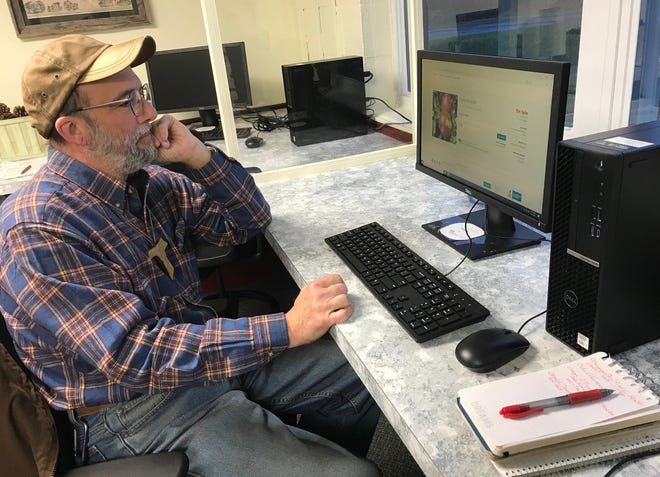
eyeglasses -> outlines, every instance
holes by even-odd
[[[78,108],[68,112],[67,114],[72,114],[78,112],[110,106],[124,106],[128,105],[133,113],[136,117],[143,114],[143,101],[151,102],[151,92],[148,84],[143,84],[140,88],[131,91],[127,98],[121,99],[97,105],[89,106]]]

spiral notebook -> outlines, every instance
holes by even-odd
[[[559,454],[572,454],[570,466],[613,458],[623,453],[641,451],[660,443],[660,399],[631,372],[603,353],[596,353],[550,369],[489,382],[459,391],[457,404],[477,437],[494,460],[497,469],[512,472],[535,465],[551,465]],[[498,412],[504,406],[595,388],[614,389],[614,394],[598,401],[547,409],[543,413],[520,419],[505,419]],[[626,442],[625,450],[618,446],[619,440]],[[527,475],[524,473],[508,473],[503,475]]]
[[[572,441],[530,451],[504,458],[491,460],[495,468],[504,477],[532,476],[545,475],[552,472],[579,467],[660,449],[660,421],[649,424],[643,425]]]

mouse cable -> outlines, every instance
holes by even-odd
[[[467,250],[462,258],[457,265],[456,265],[448,272],[443,276],[447,277],[457,269],[464,263],[468,256],[470,252],[472,246],[473,240],[468,231],[467,226],[469,222],[469,218],[474,209],[480,201],[477,199],[469,210],[467,214],[464,222],[464,226],[465,232],[469,240],[469,245]],[[521,331],[528,323],[547,312],[547,310],[543,310],[543,311],[531,317],[524,322],[520,327],[518,331],[519,335]]]
[[[547,310],[545,310],[531,317],[524,322],[517,331],[519,335],[520,334],[522,330],[528,323],[547,312]]]

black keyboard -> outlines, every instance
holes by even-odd
[[[238,127],[240,128],[236,128],[236,130],[237,138],[242,139],[249,137],[251,135],[252,129],[251,127]]]
[[[207,130],[198,130],[192,129],[193,134],[201,140],[203,141],[220,140],[224,140],[224,135],[223,130],[219,127]],[[251,127],[237,127],[236,130],[236,134],[238,139],[242,139],[246,138],[251,135],[252,129]]]
[[[389,310],[416,342],[423,342],[457,329],[483,320],[489,315],[489,311],[468,294],[439,272],[381,226],[375,222],[326,238],[326,242],[349,266],[385,307]]]

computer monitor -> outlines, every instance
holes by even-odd
[[[431,51],[418,51],[418,76],[417,169],[483,202],[486,208],[468,213],[461,215],[423,224],[424,228],[473,260],[538,243],[545,238],[539,233],[512,219],[515,218],[541,232],[550,232],[552,225],[555,150],[558,142],[562,139],[570,63]]]
[[[202,126],[219,128],[219,120],[216,110],[218,105],[211,65],[209,50],[207,46],[158,51],[146,63],[147,74],[152,93],[153,105],[159,113],[199,111]],[[241,108],[252,104],[245,46],[243,42],[222,44],[232,103],[234,108]]]

